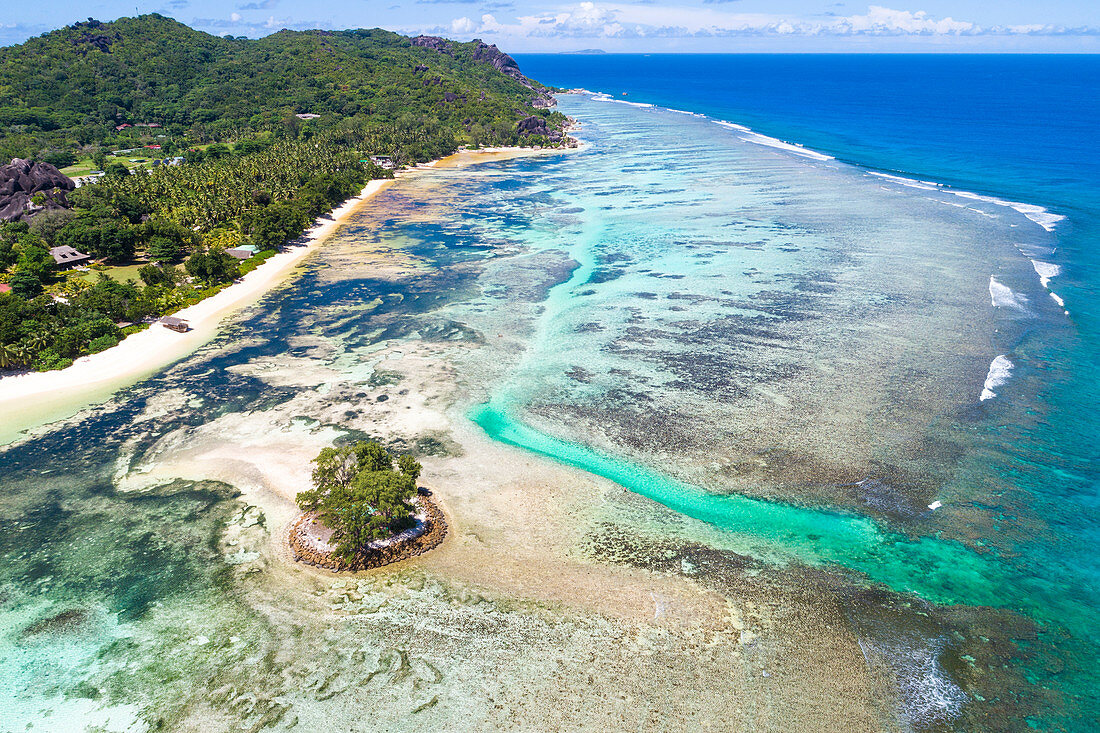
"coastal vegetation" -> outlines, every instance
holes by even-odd
[[[315,488],[299,493],[295,499],[303,511],[315,513],[320,521],[332,531],[330,542],[335,548],[333,555],[351,564],[366,550],[372,541],[382,539],[413,526],[415,522],[410,502],[417,492],[416,482],[421,470],[420,464],[409,455],[401,455],[396,459],[378,443],[361,441],[352,445],[323,449],[314,460],[313,481]]]
[[[0,368],[54,369],[115,344],[129,332],[213,294],[300,235],[314,219],[360,191],[369,179],[392,177],[394,168],[442,157],[465,145],[561,145],[564,116],[549,109],[548,89],[522,75],[511,58],[483,42],[456,43],[433,37],[409,38],[383,30],[280,32],[259,40],[215,37],[154,14],[104,23],[90,19],[0,51],[0,160],[18,158],[63,166],[68,173],[102,172],[74,191],[71,184],[33,195],[0,225]],[[93,278],[66,269],[50,252],[62,246],[94,259],[101,276]],[[119,282],[117,272],[138,273]]]

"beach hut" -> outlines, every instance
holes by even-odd
[[[80,252],[72,247],[67,245],[50,248],[49,253],[53,258],[58,266],[64,269],[85,264],[91,260],[91,256]]]
[[[165,327],[169,329],[180,333],[184,333],[191,329],[189,325],[184,319],[172,316],[165,316],[160,319],[160,323]]]

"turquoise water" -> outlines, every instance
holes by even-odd
[[[1065,466],[1061,451],[1089,450],[1079,435],[1046,449],[1059,409],[1051,394],[1080,378],[1054,360],[1083,347],[1082,324],[1049,295],[1073,293],[1063,278],[1041,283],[1032,260],[1055,261],[1068,223],[1049,210],[908,179],[886,179],[715,121],[600,96],[563,98],[562,110],[579,118],[591,149],[570,163],[584,174],[558,193],[559,205],[576,218],[555,237],[576,263],[570,279],[551,291],[523,359],[471,417],[492,437],[600,475],[677,511],[729,532],[735,551],[760,558],[853,570],[869,581],[939,604],[998,607],[1022,613],[1039,625],[1041,662],[1027,674],[1066,695],[1033,724],[1084,726],[1095,685],[1096,565],[1090,545],[1075,542],[1092,530],[1093,495],[1069,490],[1088,476]],[[743,462],[776,452],[785,457],[774,471],[715,471],[713,458]],[[991,379],[998,354],[1013,364],[1007,379]],[[535,247],[553,246],[541,235],[518,235]],[[669,420],[703,436],[668,431]],[[1051,506],[1069,493],[1075,506]],[[670,299],[690,306],[670,313]]]

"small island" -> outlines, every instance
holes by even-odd
[[[396,458],[377,442],[360,441],[352,445],[323,449],[314,461],[313,488],[299,493],[295,500],[303,513],[290,525],[289,544],[296,560],[331,570],[361,570],[379,567],[421,554],[439,545],[445,537],[446,527],[443,514],[431,499],[430,491],[416,486],[422,466],[408,454]]]

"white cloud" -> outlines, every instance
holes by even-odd
[[[938,18],[923,11],[898,10],[876,5],[869,6],[865,13],[846,16],[791,16],[778,14],[733,12],[716,8],[651,4],[586,1],[537,14],[520,16],[513,23],[501,23],[492,15],[486,14],[478,21],[465,17],[452,19],[449,30],[462,36],[485,35],[505,38],[672,38],[757,36],[855,37],[906,36],[949,37],[987,35],[1063,35],[1069,33],[1085,35],[1100,34],[1100,29],[1082,28],[1072,30],[1039,24],[984,28],[975,23],[950,17]],[[420,29],[446,33],[446,28]]]
[[[474,21],[467,17],[462,17],[451,20],[450,29],[452,33],[460,35],[468,34],[481,29]]]
[[[242,17],[239,13],[233,12],[230,16],[230,20],[235,23],[241,21]]]
[[[956,21],[950,17],[939,20],[929,17],[925,11],[914,12],[891,9],[879,6],[870,6],[867,14],[838,18],[836,23],[830,30],[835,33],[878,34],[929,34],[944,35],[966,33],[979,30],[975,23]]]

